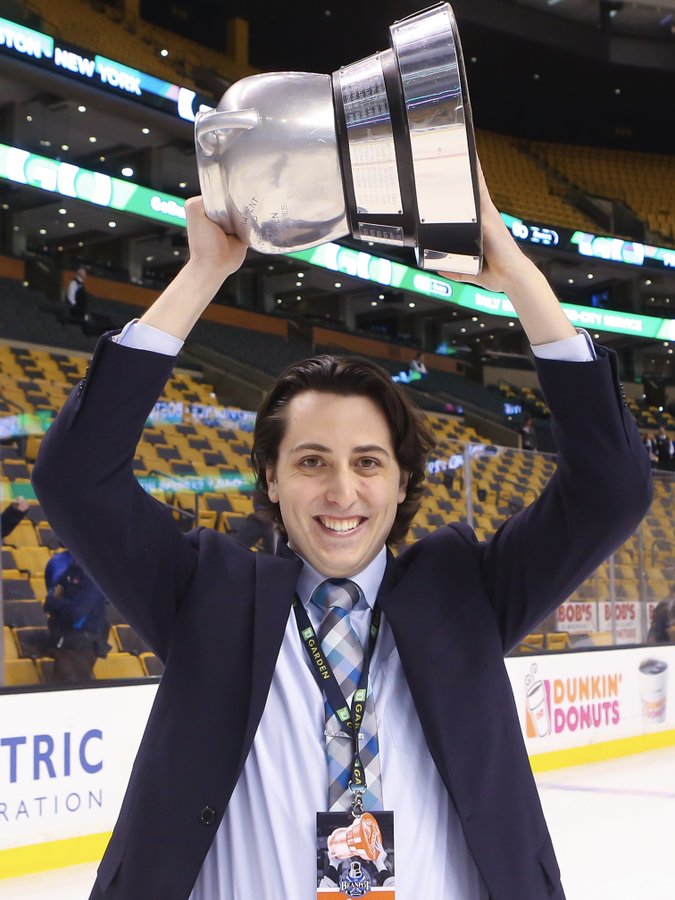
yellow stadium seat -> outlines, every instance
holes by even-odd
[[[7,537],[3,539],[5,544],[14,548],[25,547],[39,547],[39,541],[32,522],[24,518]]]
[[[119,679],[133,679],[145,677],[145,672],[139,659],[131,654],[125,653],[117,653],[111,652],[106,659],[97,659],[94,668],[94,675],[97,680]]]
[[[568,632],[558,632],[556,633],[548,633],[546,636],[546,649],[554,651],[567,649],[571,646]]]
[[[17,660],[19,657],[18,648],[12,630],[7,626],[3,626],[4,656],[5,660]]]
[[[38,546],[20,546],[14,552],[15,558],[20,569],[29,572],[31,576],[44,576],[45,568],[50,558],[50,552],[46,547]]]
[[[38,671],[33,661],[29,659],[10,659],[5,661],[5,678],[7,686],[15,686],[37,684],[41,683]]]

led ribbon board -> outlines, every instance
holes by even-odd
[[[0,144],[0,178],[175,226],[185,227],[184,199],[152,190],[131,182],[31,153],[21,149]],[[330,242],[315,248],[286,255],[305,262],[391,288],[397,288],[476,311],[511,318],[517,318],[513,305],[504,294],[489,292],[468,284],[460,283],[387,259]],[[655,339],[675,340],[675,320],[568,304],[560,304],[574,325],[598,330]]]
[[[502,218],[516,240],[537,246],[556,247],[586,257],[627,265],[654,268],[675,268],[675,249],[648,245],[635,241],[627,241],[617,237],[597,235],[591,233],[543,225],[520,219],[505,213],[501,213]]]
[[[315,248],[288,254],[292,257],[337,272],[370,281],[382,286],[417,293],[437,300],[451,303],[474,311],[512,318],[518,318],[510,300],[503,294],[486,291],[469,284],[453,282],[441,276],[426,272],[377,256],[333,243],[328,243]],[[656,339],[675,340],[675,320],[562,303],[561,307],[573,325],[596,330]]]
[[[211,108],[213,101],[191,90],[163,80],[97,54],[88,54],[86,50],[64,42],[57,42],[53,37],[0,17],[0,54],[21,59],[46,70],[94,85],[106,91],[132,99],[192,122],[198,110]]]
[[[173,225],[185,226],[184,200],[179,197],[148,189],[132,182],[89,170],[64,162],[51,159],[0,143],[0,178],[97,205]]]

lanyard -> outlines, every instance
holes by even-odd
[[[354,747],[354,756],[349,786],[354,796],[352,803],[352,813],[355,817],[363,812],[362,799],[366,789],[365,771],[360,756],[358,740],[365,712],[370,663],[379,631],[381,619],[381,611],[377,604],[373,610],[368,647],[359,684],[353,696],[351,711],[329,663],[324,657],[319,640],[302,603],[296,595],[293,601],[293,606],[299,631],[316,679],[332,710],[339,720],[342,726],[352,739]]]

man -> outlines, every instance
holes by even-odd
[[[82,683],[93,680],[93,670],[97,658],[106,656],[110,648],[107,642],[109,627],[106,617],[106,598],[69,551],[65,550],[51,557],[45,568],[45,580],[47,591],[44,608],[48,616],[50,652],[55,661],[52,677],[54,683]]]
[[[87,316],[88,294],[85,284],[87,275],[87,270],[83,267],[79,267],[68,285],[66,293],[66,298],[72,319],[83,322],[86,321]]]
[[[206,219],[198,197],[186,203],[191,259],[141,320],[100,341],[86,376],[44,438],[32,478],[49,520],[110,598],[166,665],[118,821],[91,896],[92,900],[240,900],[311,900],[317,889],[316,825],[328,809],[394,811],[396,889],[399,900],[535,900],[565,896],[527,757],[502,656],[564,599],[636,528],[651,500],[650,469],[618,382],[616,356],[573,329],[541,272],[518,250],[481,181],[481,203],[486,264],[477,284],[508,293],[533,346],[560,453],[559,469],[537,502],[508,520],[489,543],[480,543],[464,524],[439,529],[396,558],[385,547],[403,537],[420,501],[428,436],[425,423],[385,374],[371,363],[321,357],[293,366],[277,381],[258,416],[252,453],[259,486],[282,535],[276,556],[254,554],[207,528],[184,535],[133,478],[133,455],[145,421],[172,369],[173,357],[221,284],[242,262],[246,248]],[[344,674],[338,652],[348,645],[363,658]],[[334,688],[350,680],[341,716]]]
[[[653,451],[656,455],[658,468],[668,470],[672,468],[673,452],[673,444],[667,434],[665,427],[661,426],[656,435],[653,445]]]
[[[664,643],[675,643],[675,597],[659,601],[654,610],[652,623],[647,637],[647,643],[651,644]]]

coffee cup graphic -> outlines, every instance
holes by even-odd
[[[544,737],[549,735],[551,731],[551,725],[545,683],[536,677],[537,665],[533,663],[529,675],[524,679],[527,691],[526,698],[528,712],[538,737]]]
[[[668,666],[665,661],[655,658],[647,658],[639,664],[639,675],[641,706],[643,719],[653,724],[664,723],[666,716],[668,677]]]
[[[377,856],[382,844],[381,830],[374,816],[369,813],[365,813],[354,821],[349,827],[335,829],[329,836],[327,841],[328,851],[333,858],[346,859],[353,857],[359,857],[365,860],[374,860]]]

